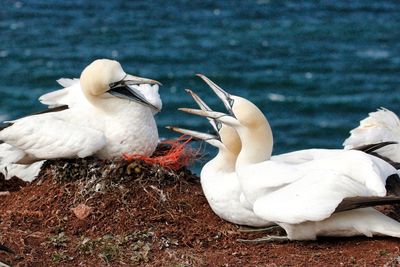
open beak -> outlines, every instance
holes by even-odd
[[[213,140],[219,140],[220,142],[220,138],[219,136],[200,132],[177,127],[167,126],[166,128],[171,130],[182,134],[191,136],[197,139],[206,141]]]
[[[224,105],[228,111],[233,117],[234,115],[234,114],[232,110],[232,105],[233,107],[234,100],[231,95],[221,88],[208,78],[202,74],[197,74],[197,76],[204,80],[214,92],[222,101]]]
[[[132,85],[148,84],[155,85],[153,84],[161,85],[161,83],[157,81],[145,78],[138,77],[127,74],[122,80],[114,83],[110,84],[110,88],[107,92],[117,97],[125,99],[136,102],[143,105],[151,108],[158,112],[161,110],[152,104],[135,88]]]
[[[197,109],[185,108],[178,108],[178,110],[188,113],[204,117],[218,120],[223,117],[226,116],[231,116],[229,115],[221,112],[211,111],[201,110]]]
[[[220,112],[212,111],[208,111],[196,109],[184,108],[179,108],[178,110],[188,113],[196,115],[203,117],[214,119],[217,121],[225,124],[232,127],[240,127],[241,125],[240,123],[234,116]]]
[[[212,111],[212,110],[198,95],[191,90],[189,89],[185,89],[186,92],[189,93],[200,108],[201,110],[206,111]],[[207,116],[207,118],[214,129],[214,130],[218,132],[220,128],[220,126],[218,126],[219,122],[212,118],[208,118]]]

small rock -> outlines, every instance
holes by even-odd
[[[72,210],[77,218],[81,220],[83,220],[87,218],[90,214],[92,210],[92,208],[84,204],[79,204],[77,207],[73,208],[72,209]]]

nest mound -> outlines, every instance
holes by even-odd
[[[26,186],[1,183],[3,189],[11,192],[0,197],[0,244],[6,245],[14,250],[15,254],[0,253],[0,260],[19,266],[53,266],[58,264],[64,266],[133,266],[137,265],[154,266],[212,266],[297,265],[322,265],[326,266],[349,265],[395,265],[399,258],[398,240],[391,238],[358,238],[324,239],[313,242],[304,242],[252,244],[238,243],[237,238],[254,238],[263,236],[263,233],[240,233],[237,226],[223,221],[213,214],[202,192],[198,177],[185,168],[174,170],[159,165],[149,164],[141,160],[123,161],[100,160],[92,158],[81,159],[48,161],[43,167],[38,179]]]

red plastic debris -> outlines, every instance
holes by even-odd
[[[186,145],[192,140],[192,136],[188,138],[184,135],[176,139],[164,140],[159,144],[168,148],[163,151],[156,151],[151,157],[136,154],[132,154],[124,153],[123,156],[125,160],[130,161],[138,159],[143,161],[149,164],[157,164],[164,167],[169,168],[175,171],[179,170],[183,167],[189,166],[197,156],[198,151],[193,150],[190,146]]]

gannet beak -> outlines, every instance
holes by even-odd
[[[196,131],[170,126],[166,126],[166,128],[171,130],[182,134],[191,136],[197,139],[207,141],[213,140],[217,140],[220,141],[220,137],[219,136],[206,133],[204,133]]]
[[[189,89],[185,89],[185,91],[191,95],[191,96],[202,110],[204,110],[211,111],[211,107],[210,109],[209,106],[195,93],[191,90]]]
[[[229,113],[233,116],[234,116],[234,114],[232,110],[232,105],[233,107],[234,100],[231,95],[217,85],[203,74],[197,74],[197,76],[204,80],[214,92],[222,101]]]
[[[157,81],[145,78],[138,77],[127,74],[122,80],[114,83],[110,84],[110,88],[107,92],[114,96],[136,102],[143,105],[151,108],[158,112],[161,110],[152,104],[135,88],[130,85],[150,84],[154,84],[160,85],[162,84]]]
[[[235,127],[237,126],[241,126],[240,122],[234,117],[228,114],[222,113],[223,112],[209,111],[201,110],[197,109],[183,108],[179,108],[178,110],[188,113],[208,118],[211,118],[223,123],[229,126]]]
[[[201,110],[208,111],[212,111],[212,109],[195,93],[191,90],[189,89],[185,89],[185,91],[191,95],[191,96],[201,109]],[[214,130],[218,132],[221,127],[219,121],[218,123],[215,119],[207,117],[207,118],[214,129]]]
[[[163,85],[159,82],[155,80],[146,78],[139,77],[128,74],[127,73],[125,77],[122,81],[126,84],[131,85],[149,84],[153,85],[156,84],[160,86],[162,86]]]

